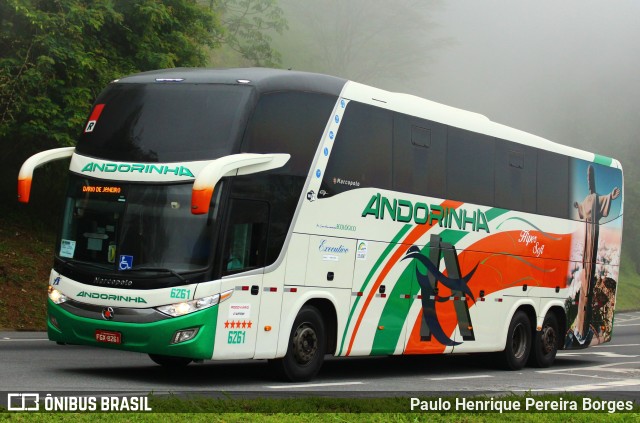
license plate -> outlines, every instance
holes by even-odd
[[[103,330],[96,330],[95,334],[95,338],[97,342],[109,343],[114,344],[122,344],[122,336],[120,332],[109,331]]]

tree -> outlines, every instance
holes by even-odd
[[[15,202],[15,181],[18,168],[25,158],[38,151],[61,146],[73,145],[94,99],[109,81],[131,73],[160,68],[183,66],[201,66],[206,64],[209,49],[219,46],[220,35],[223,31],[220,21],[210,9],[192,0],[3,0],[0,4],[0,203]]]
[[[72,145],[90,106],[97,94],[110,80],[137,71],[178,66],[197,66],[205,64],[207,55],[206,46],[215,47],[217,38],[223,30],[211,11],[192,0],[111,0],[5,0],[0,5],[0,114],[1,160],[24,146],[25,141],[34,141],[36,150],[46,146]]]
[[[284,56],[284,66],[302,70],[310,70],[343,77],[390,89],[400,89],[403,82],[410,77],[415,81],[415,72],[425,73],[432,61],[433,50],[451,43],[448,39],[436,38],[434,32],[436,25],[430,14],[439,4],[438,0],[429,1],[401,0],[391,2],[383,0],[323,0],[319,1],[303,0],[282,0],[281,4],[293,25],[286,38],[278,39],[278,45]]]
[[[281,62],[281,54],[272,47],[272,34],[282,34],[288,27],[283,11],[279,6],[276,0],[206,0],[211,11],[220,16],[221,24],[226,30],[219,34],[218,43],[223,47],[215,51],[212,57],[213,64],[279,67]]]

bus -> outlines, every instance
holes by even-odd
[[[409,95],[390,92],[332,76],[275,69],[203,69],[179,68],[135,74],[109,83],[95,101],[76,145],[37,153],[23,164],[18,179],[18,201],[28,202],[35,167],[70,157],[67,188],[48,291],[48,338],[60,344],[85,345],[145,353],[160,366],[175,367],[205,360],[252,359],[267,360],[285,381],[308,381],[316,376],[327,354],[342,357],[389,355],[494,353],[504,369],[551,366],[559,349],[582,349],[611,340],[620,261],[623,207],[621,164],[615,159],[564,146],[494,122],[483,116]]]

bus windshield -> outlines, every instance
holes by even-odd
[[[71,174],[67,193],[59,247],[56,253],[61,259],[86,263],[112,271],[143,269],[166,269],[177,272],[193,271],[207,266],[211,250],[212,238],[211,219],[206,215],[195,215],[190,212],[191,184],[154,185],[92,180]]]
[[[166,83],[148,84],[114,83],[104,90],[97,99],[87,127],[81,136],[75,152],[90,157],[98,157],[105,160],[145,162],[173,162],[214,159],[231,154],[238,149],[239,138],[250,108],[251,87],[216,84],[200,84]]]

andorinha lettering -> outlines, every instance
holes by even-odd
[[[121,163],[100,163],[90,162],[83,167],[82,172],[125,173],[133,173],[158,174],[160,175],[173,174],[177,176],[183,176],[195,178],[190,169],[184,166],[174,166],[151,164]]]
[[[479,210],[471,212],[465,209],[457,209],[449,207],[443,207],[439,205],[428,205],[422,202],[412,203],[411,201],[399,199],[390,199],[379,194],[372,196],[362,213],[362,217],[373,216],[377,219],[383,220],[389,218],[394,221],[409,223],[414,222],[417,224],[428,224],[433,225],[437,222],[440,227],[450,228],[455,227],[461,230],[468,231],[478,231],[483,230],[490,234],[488,222],[485,213]]]
[[[81,291],[76,295],[79,297],[83,297],[95,299],[108,300],[129,302],[142,303],[147,303],[145,299],[141,297],[124,296],[120,295],[109,294]]]

